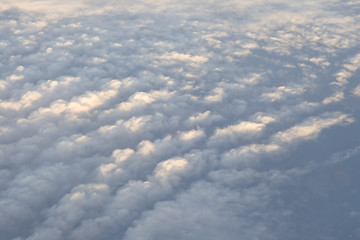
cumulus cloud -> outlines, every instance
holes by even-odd
[[[360,85],[359,85],[354,89],[353,89],[352,93],[357,96],[360,96]]]
[[[334,102],[338,102],[342,100],[343,100],[344,97],[344,93],[342,92],[337,92],[335,93],[331,96],[330,97],[326,97],[322,102],[324,104],[329,104]]]
[[[293,2],[284,0],[220,1],[98,1],[86,0],[76,1],[4,0],[0,7],[0,240],[125,239],[240,239],[301,239],[304,235],[308,239],[344,239],[351,234],[355,236],[357,226],[343,227],[343,223],[358,219],[359,207],[349,199],[356,199],[358,176],[352,169],[358,169],[359,145],[357,136],[359,111],[357,102],[360,91],[356,80],[359,73],[359,6],[355,1],[338,2],[329,0]],[[325,181],[323,176],[333,176],[339,183]],[[328,227],[313,229],[306,224],[311,220],[317,226]],[[331,217],[319,217],[325,212]]]
[[[323,129],[325,129],[337,124],[344,124],[353,123],[354,119],[345,114],[337,113],[332,113],[328,114],[325,114],[325,116],[320,118],[316,118],[310,119],[299,125],[297,125],[286,130],[278,132],[274,137],[274,141],[276,142],[291,143],[295,141],[315,139]]]
[[[336,80],[337,81],[332,82],[332,84],[340,86],[346,85],[347,84],[349,80],[348,79],[353,76],[353,75],[360,67],[360,54],[358,54],[354,56],[347,59],[346,63],[343,64],[343,68],[338,72],[335,74]]]
[[[304,88],[303,86],[299,86],[295,88],[292,88],[284,86],[279,86],[281,87],[277,87],[274,91],[268,93],[264,93],[262,94],[262,98],[266,101],[270,100],[272,102],[280,100],[287,97],[285,96],[288,96],[301,94],[304,92]]]

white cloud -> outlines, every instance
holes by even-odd
[[[155,150],[155,146],[152,142],[147,140],[144,140],[140,142],[138,146],[138,152],[143,155],[148,155],[154,152]]]
[[[129,111],[135,108],[145,107],[145,106],[150,104],[156,101],[157,100],[165,100],[165,101],[173,95],[174,95],[174,92],[169,92],[165,90],[161,91],[154,91],[149,93],[143,92],[137,92],[133,95],[131,96],[127,102],[122,102],[119,106],[119,110],[122,111]]]
[[[205,137],[205,134],[203,130],[201,129],[195,129],[185,132],[179,132],[178,134],[181,140],[184,141],[189,141]]]
[[[357,96],[360,96],[360,85],[357,86],[357,87],[353,89],[352,93]]]
[[[193,56],[189,54],[180,53],[176,52],[172,52],[170,53],[166,53],[168,54],[158,57],[161,59],[171,61],[178,61],[189,62],[190,64],[194,64],[195,66],[198,64],[204,63],[208,61],[208,58],[203,56]]]
[[[210,125],[214,123],[212,122],[217,122],[223,119],[222,115],[214,114],[210,111],[206,111],[204,112],[197,113],[189,117],[186,121],[187,124],[191,126],[200,126],[205,125],[209,126]]]
[[[251,122],[243,121],[245,122],[241,122],[238,124],[229,126],[223,129],[217,129],[215,133],[216,136],[234,134],[242,134],[240,133],[249,134],[255,134],[261,131],[264,126],[264,124],[263,123],[259,123]]]
[[[158,178],[161,179],[174,178],[175,175],[179,174],[185,170],[188,164],[188,162],[186,159],[180,158],[176,158],[174,159],[170,159],[162,162],[157,165],[159,166],[156,167],[154,175]]]
[[[321,102],[324,104],[329,104],[334,102],[338,102],[344,99],[344,93],[342,92],[335,92],[334,95],[331,96],[326,98]]]
[[[342,86],[348,84],[349,78],[353,76],[353,75],[360,67],[360,54],[355,55],[355,56],[348,59],[347,60],[345,64],[343,64],[343,69],[338,72],[335,74],[336,80],[337,81],[332,82],[333,85]]]
[[[256,117],[256,121],[241,121],[236,124],[230,125],[224,128],[216,128],[214,135],[210,137],[208,144],[213,147],[224,145],[231,143],[237,143],[241,139],[253,139],[259,137],[266,127],[269,124],[275,121],[274,117],[268,116],[260,115]]]
[[[282,150],[280,146],[276,144],[272,143],[267,145],[261,144],[254,144],[246,146],[243,146],[237,149],[231,149],[229,152],[225,153],[222,159],[222,164],[227,167],[245,167],[245,168],[253,166],[258,165],[260,159],[264,156],[269,156],[278,152]]]
[[[224,91],[224,89],[220,88],[216,88],[212,90],[213,94],[210,95],[205,97],[205,101],[212,102],[220,102],[222,101],[225,94]]]
[[[272,102],[282,100],[288,96],[295,95],[300,95],[305,92],[304,86],[298,86],[294,88],[291,87],[281,86],[276,88],[275,87],[274,91],[266,93],[263,93],[261,97],[265,100],[264,101],[270,100]]]
[[[295,141],[299,141],[315,139],[323,130],[330,127],[334,125],[344,124],[348,124],[353,123],[354,119],[346,114],[341,113],[337,112],[333,113],[327,114],[319,118],[312,118],[307,120],[301,124],[292,127],[284,131],[277,133],[274,137],[274,141],[276,142],[291,143]]]

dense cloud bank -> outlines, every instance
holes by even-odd
[[[0,8],[0,240],[122,239],[126,240],[199,239],[360,239],[360,190],[357,184],[360,150],[359,127],[360,67],[360,5],[355,1],[303,1],[299,3],[282,0],[262,1],[130,1],[76,1],[5,1]]]

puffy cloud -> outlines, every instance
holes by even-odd
[[[246,168],[259,165],[259,160],[265,157],[279,156],[282,153],[288,151],[288,146],[296,145],[301,142],[316,139],[323,130],[334,125],[345,125],[350,124],[355,120],[345,114],[337,113],[327,113],[320,117],[307,119],[302,123],[291,127],[283,131],[279,131],[270,137],[267,144],[257,144],[245,145],[238,148],[231,149],[222,156],[222,164],[227,167]]]
[[[171,64],[175,64],[172,62],[180,61],[185,62],[189,62],[190,64],[191,65],[196,66],[199,64],[204,63],[208,61],[208,58],[203,56],[191,56],[190,54],[186,54],[175,52],[171,52],[159,57],[161,59],[165,60]]]
[[[262,94],[262,98],[266,101],[267,100],[273,101],[272,102],[281,100],[287,96],[303,94],[302,93],[305,91],[303,86],[298,87],[296,88],[292,88],[284,86],[280,86],[275,89],[275,91],[267,93]]]
[[[240,121],[238,124],[230,125],[224,128],[217,128],[213,136],[211,136],[208,142],[209,146],[218,147],[224,145],[228,145],[229,143],[234,144],[238,143],[241,139],[251,139],[258,138],[264,130],[267,125],[275,121],[274,117],[268,116],[264,116],[260,115],[256,117],[256,121]]]
[[[213,94],[205,97],[205,100],[209,102],[221,102],[223,100],[224,90],[221,88],[217,88],[213,89]]]
[[[243,133],[245,134],[247,133],[251,135],[257,133],[261,131],[264,124],[260,123],[251,122],[243,121],[245,122],[241,122],[238,124],[229,126],[223,129],[217,129],[215,135],[217,136],[233,134],[239,134]]]
[[[181,140],[186,141],[190,141],[196,139],[201,138],[205,136],[204,131],[200,129],[195,130],[194,128],[193,130],[192,130],[185,132],[179,132],[179,136]]]
[[[353,76],[353,75],[360,67],[360,54],[357,54],[356,56],[349,58],[345,64],[343,64],[343,69],[338,72],[335,74],[336,80],[337,81],[332,82],[332,84],[340,86],[346,85],[348,83],[348,79]]]
[[[344,99],[344,93],[342,92],[337,92],[335,93],[331,96],[326,98],[321,102],[324,104],[329,104],[334,102],[338,102]]]
[[[147,107],[145,106],[153,103],[153,102],[157,100],[161,100],[165,101],[169,99],[175,93],[173,92],[169,92],[165,90],[161,90],[163,91],[153,91],[148,93],[144,92],[137,92],[131,96],[127,102],[123,102],[119,105],[118,109],[121,111],[129,111],[135,108]]]
[[[330,127],[334,125],[342,124],[346,124],[353,123],[354,119],[345,114],[336,112],[334,113],[326,114],[322,117],[318,118],[312,118],[299,125],[294,126],[284,131],[278,132],[274,137],[274,142],[291,143],[297,141],[308,140],[315,139],[319,135],[322,130]]]
[[[232,149],[228,152],[225,153],[222,159],[223,165],[229,167],[242,167],[240,168],[246,167],[244,168],[250,167],[256,165],[258,165],[258,161],[264,156],[270,155],[278,152],[282,150],[280,146],[276,144],[266,144],[268,145],[260,144],[251,144],[253,145],[243,146],[237,149]]]
[[[213,124],[214,121],[219,121],[223,119],[224,118],[220,115],[212,114],[211,111],[207,110],[209,111],[197,113],[189,117],[186,121],[187,124],[191,126],[196,126],[205,125],[209,126],[209,125]]]
[[[357,96],[360,96],[360,85],[359,85],[354,89],[353,89],[352,93]]]
[[[358,109],[355,99],[360,95],[357,80],[359,66],[359,7],[355,1],[342,2],[329,0],[293,2],[283,0],[221,1],[76,1],[4,1],[0,7],[0,239],[22,240],[69,239],[236,239],[240,236],[247,239],[297,239],[305,235],[307,239],[344,238],[341,222],[356,218],[360,209],[349,199],[356,199],[358,177],[352,169],[358,169]],[[331,226],[333,236],[326,228],[309,230],[307,223],[310,219],[317,226]],[[339,183],[323,181],[322,176],[333,176]],[[313,217],[312,213],[321,216],[327,211],[332,218]],[[356,226],[343,227],[354,235]],[[312,203],[325,201],[320,210]]]
[[[154,172],[155,177],[164,180],[168,180],[168,178],[172,178],[176,177],[177,174],[179,174],[185,170],[188,164],[188,161],[185,159],[179,158],[181,159],[170,159],[159,163],[155,170],[155,174]]]

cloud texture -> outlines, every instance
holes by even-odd
[[[308,0],[297,3],[285,0],[219,1],[75,1],[10,1],[4,0],[0,10],[0,240],[122,239],[126,240],[235,239],[356,239],[360,237],[360,208],[356,203],[360,198],[357,173],[359,150],[360,43],[358,36],[360,29],[360,4],[355,1]]]

